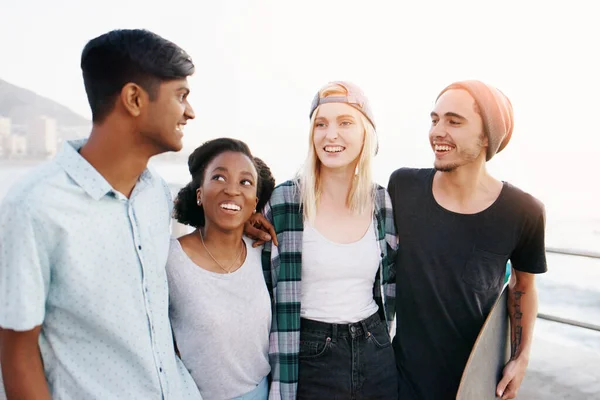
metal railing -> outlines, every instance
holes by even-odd
[[[538,313],[537,318],[568,325],[600,332],[600,325],[585,322],[562,317],[550,314]],[[586,257],[596,259],[600,259],[600,252],[576,249],[553,247],[547,247],[546,250],[547,253],[561,254],[573,256]]]
[[[598,325],[570,319],[556,316],[542,313],[538,313],[537,318],[551,321],[559,323],[573,326],[587,329],[595,331],[600,332],[600,326]]]

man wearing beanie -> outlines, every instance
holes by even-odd
[[[452,84],[442,90],[431,113],[430,144],[435,156],[434,169],[416,169],[402,168],[392,173],[388,188],[393,203],[394,215],[399,237],[399,250],[397,260],[397,329],[393,344],[400,376],[399,398],[433,400],[454,399],[469,355],[486,318],[499,295],[503,286],[507,262],[511,261],[512,275],[509,290],[509,313],[511,321],[511,360],[506,366],[496,394],[503,399],[515,398],[527,368],[537,307],[535,274],[546,272],[544,233],[545,214],[543,205],[533,197],[510,184],[493,178],[487,171],[485,163],[506,147],[513,132],[513,113],[511,103],[502,92],[479,81],[465,81]]]

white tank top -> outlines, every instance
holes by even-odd
[[[380,262],[380,254],[376,238],[374,226],[372,221],[367,231],[361,239],[354,243],[344,244],[335,243],[326,238],[313,227],[305,223],[303,232],[302,265],[301,317],[308,319],[329,323],[354,323],[367,318],[378,311],[378,307],[373,297],[373,286]]]

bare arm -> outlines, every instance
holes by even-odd
[[[0,329],[0,363],[2,367],[2,371],[6,395],[8,400],[50,400],[51,398],[46,380],[38,343],[41,325],[29,331],[22,332],[6,329]]]
[[[514,268],[509,285],[509,303],[508,305],[511,324],[511,359],[524,359],[528,361],[532,343],[534,326],[537,315],[538,307],[538,299],[537,290],[535,284],[535,275],[530,273],[515,271]]]
[[[513,269],[509,285],[509,291],[508,308],[511,325],[511,359],[504,369],[503,377],[498,385],[497,394],[503,399],[512,399],[516,397],[517,393],[525,374],[526,369],[528,365],[532,342],[535,322],[537,316],[538,302],[537,290],[535,284],[535,275],[529,273],[517,271]]]

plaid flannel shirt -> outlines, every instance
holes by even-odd
[[[287,181],[276,187],[264,211],[265,216],[274,225],[280,246],[273,246],[270,242],[265,245],[262,256],[262,261],[265,278],[271,297],[273,314],[270,338],[269,355],[271,366],[271,382],[269,399],[295,399],[298,380],[300,325],[301,268],[303,237],[303,216],[300,201],[298,181]],[[376,231],[378,245],[380,252],[380,264],[374,287],[374,298],[378,305],[382,320],[386,321],[390,330],[394,318],[395,310],[395,254],[397,247],[397,240],[390,197],[385,188],[377,185],[376,190],[373,220]]]

